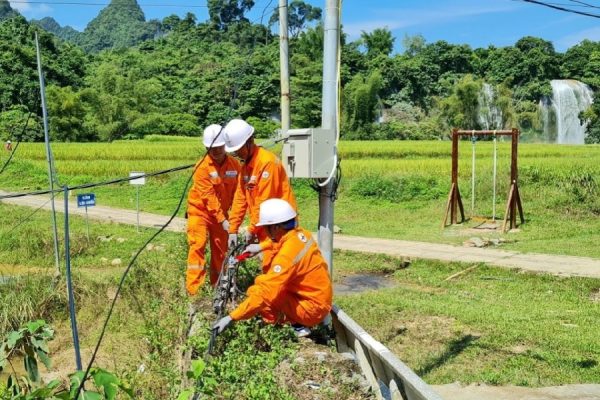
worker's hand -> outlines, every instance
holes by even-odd
[[[229,221],[226,219],[222,221],[221,224],[224,230],[227,232],[229,231],[230,225]]]
[[[256,238],[254,234],[252,233],[247,229],[244,234],[245,243],[250,243],[254,242],[255,238]]]
[[[225,316],[218,321],[213,325],[212,329],[215,330],[217,335],[220,334],[227,329],[232,322],[233,321],[231,317],[229,316]]]
[[[261,252],[262,250],[260,244],[249,244],[244,250],[244,252],[247,252],[252,254],[252,256],[253,256]]]
[[[238,237],[237,233],[230,233],[228,239],[228,247],[231,248],[237,246],[238,238]]]

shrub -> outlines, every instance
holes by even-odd
[[[350,193],[359,197],[383,200],[394,202],[417,200],[430,200],[438,198],[444,194],[444,190],[441,184],[435,178],[420,176],[390,177],[383,177],[371,174],[362,177],[356,180],[351,186]]]
[[[254,127],[255,131],[255,138],[268,138],[273,137],[277,129],[281,128],[280,124],[273,120],[265,120],[255,117],[248,117],[247,122]]]

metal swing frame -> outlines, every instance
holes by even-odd
[[[460,223],[465,222],[465,213],[458,185],[458,144],[461,136],[511,136],[511,182],[502,229],[502,233],[517,227],[517,211],[518,209],[521,225],[525,222],[518,184],[518,166],[517,162],[518,148],[519,130],[515,128],[511,130],[465,130],[453,129],[452,134],[452,164],[451,187],[448,197],[445,214],[442,226],[446,228],[449,214],[450,216],[450,224],[457,224],[459,210],[461,218]]]

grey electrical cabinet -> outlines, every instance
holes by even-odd
[[[336,137],[334,129],[329,130],[318,128],[309,128],[307,129],[291,129],[280,133],[281,137],[285,139],[282,150],[282,161],[289,177],[300,178],[327,178],[335,167]]]

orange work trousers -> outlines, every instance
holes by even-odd
[[[210,279],[211,285],[215,286],[228,248],[228,234],[219,223],[209,223],[205,217],[189,215],[188,218],[187,235],[189,246],[186,277],[186,289],[189,295],[196,295],[200,287],[204,284],[206,272],[206,264],[205,253],[207,241],[210,241]]]
[[[316,309],[315,306],[308,301],[298,299],[293,293],[285,292],[280,295],[281,300],[269,307],[263,308],[260,313],[265,322],[275,324],[291,323],[292,324],[296,323],[308,327],[312,327],[320,323],[327,315],[329,311],[325,309],[321,310]]]

